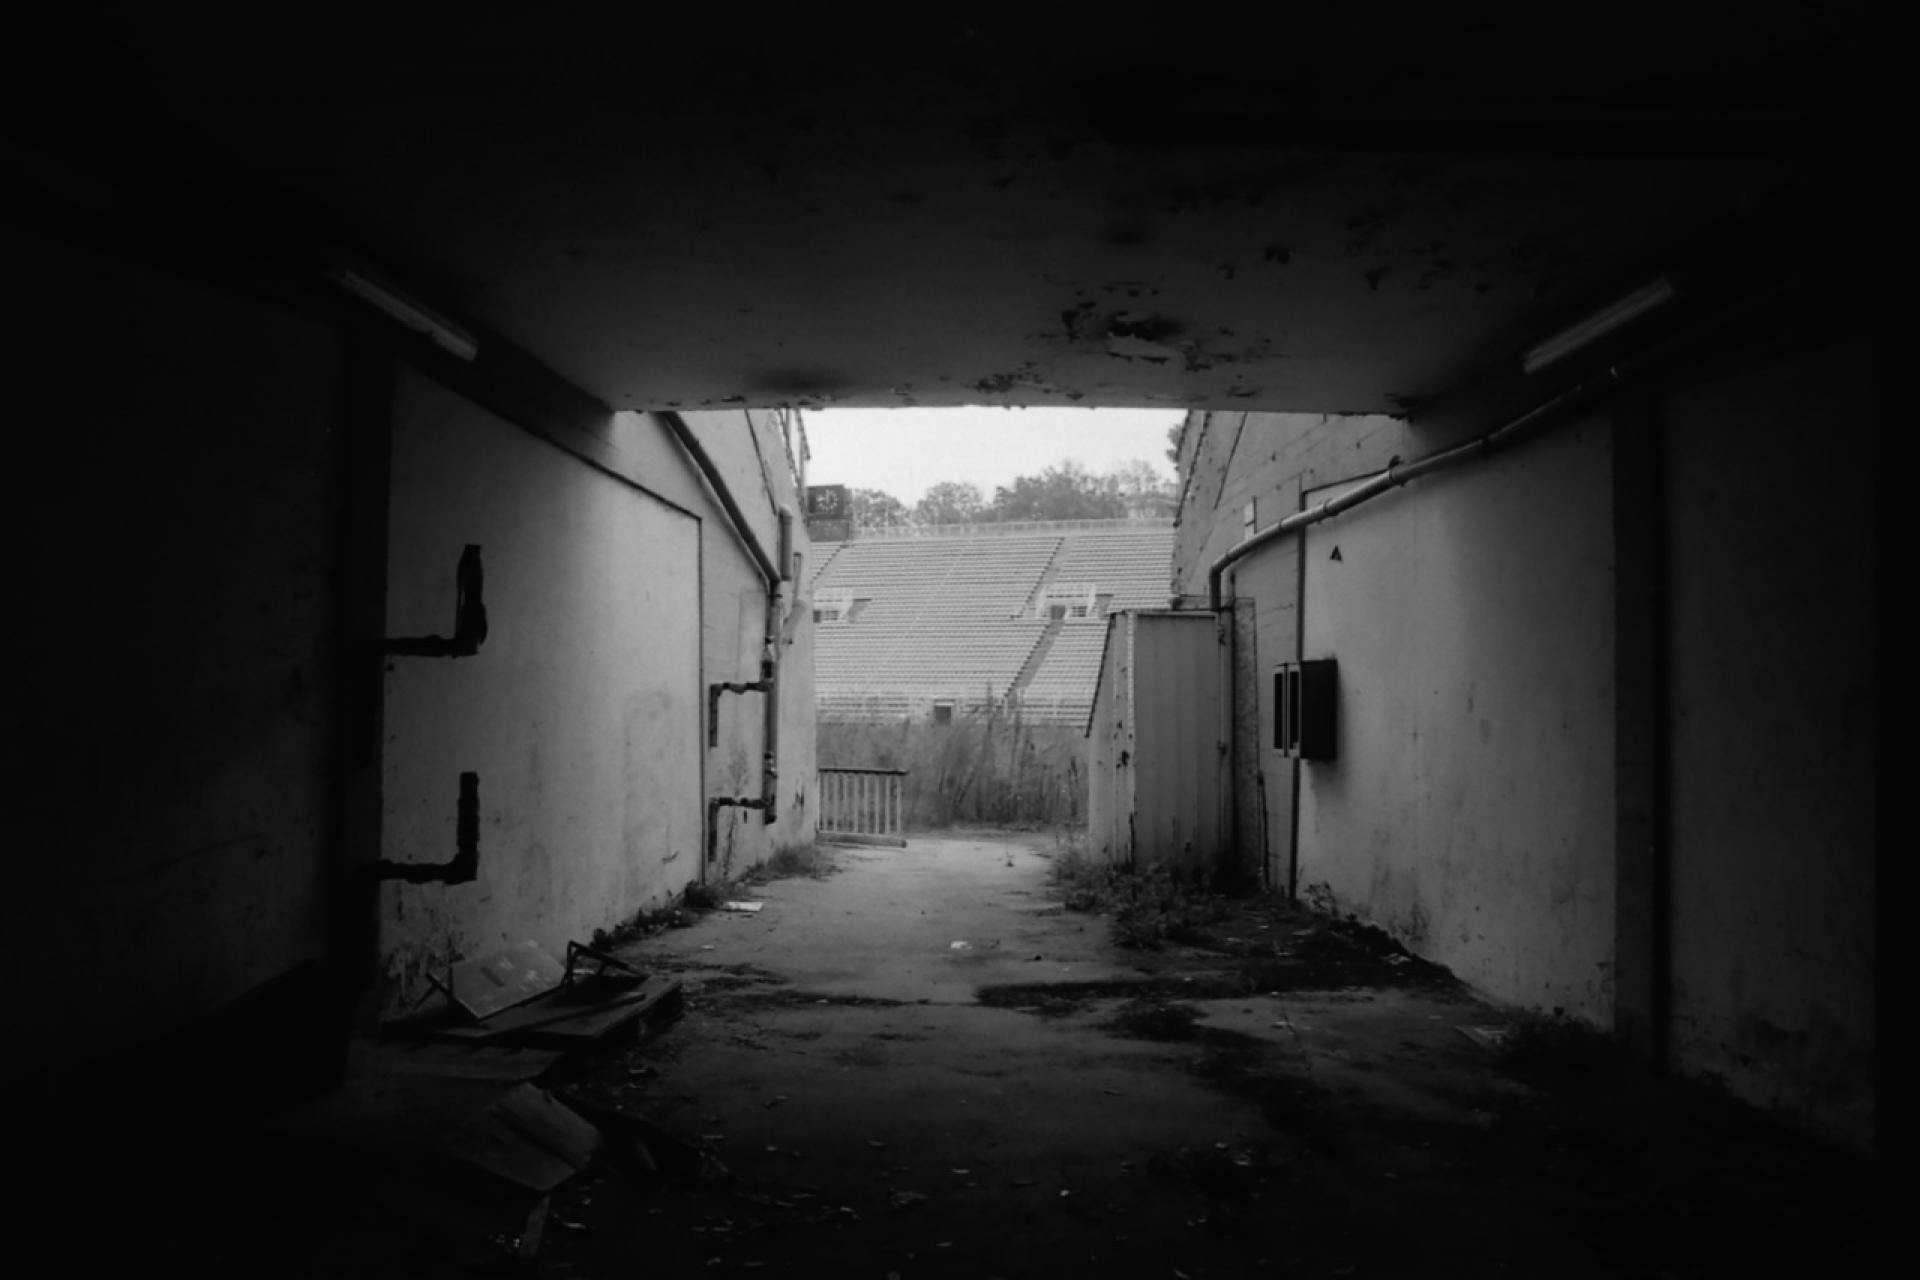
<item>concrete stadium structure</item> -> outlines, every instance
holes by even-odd
[[[1170,521],[1088,521],[954,527],[937,536],[885,530],[836,544],[815,544],[823,559],[811,582],[815,621],[815,696],[822,717],[877,719],[930,714],[936,703],[962,714],[1016,704],[1028,722],[1083,724],[1092,700],[1108,613],[1122,609],[1166,605],[1174,534]]]

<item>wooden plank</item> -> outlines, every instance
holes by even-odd
[[[643,984],[639,979],[613,975],[596,975],[567,987],[558,988],[490,1018],[472,1028],[450,1028],[458,1037],[485,1040],[579,1014],[608,1003],[637,996]]]
[[[526,1028],[511,1034],[515,1042],[560,1048],[574,1047],[596,1042],[655,1014],[662,1016],[678,1008],[681,996],[680,979],[661,975],[649,979],[631,996],[576,1013],[572,1016]]]
[[[566,1048],[602,1038],[622,1025],[660,1008],[678,1006],[680,980],[659,974],[633,985],[624,984],[610,975],[600,975],[505,1012],[479,1025],[440,1028],[433,1034],[448,1039],[486,1043],[519,1043]]]

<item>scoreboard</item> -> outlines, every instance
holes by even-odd
[[[849,488],[843,485],[819,485],[806,488],[805,517],[809,537],[815,541],[844,541],[851,535],[851,509]]]

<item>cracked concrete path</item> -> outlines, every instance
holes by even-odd
[[[916,840],[905,850],[836,849],[831,876],[770,881],[750,891],[766,905],[754,915],[719,912],[633,945],[630,958],[684,976],[687,1016],[652,1042],[582,1072],[566,1086],[586,1102],[643,1116],[705,1146],[733,1171],[731,1183],[630,1188],[591,1177],[562,1191],[543,1264],[555,1274],[626,1274],[639,1256],[660,1274],[775,1274],[898,1277],[1354,1275],[1718,1275],[1760,1208],[1737,1191],[1707,1193],[1697,1221],[1677,1209],[1706,1168],[1646,1161],[1648,1121],[1566,1106],[1499,1070],[1457,1028],[1500,1018],[1437,969],[1267,898],[1239,902],[1193,946],[1120,951],[1103,917],[1054,910],[1049,846],[1038,838],[985,835]],[[1830,1263],[1834,1240],[1817,1231],[1809,1248]]]
[[[128,1064],[121,1090],[152,1123],[89,1136],[63,1112],[59,1159],[27,1162],[39,1180],[22,1216],[37,1246],[87,1271],[118,1275],[168,1266],[202,1275],[635,1277],[641,1276],[1022,1277],[1661,1277],[1894,1274],[1912,1194],[1868,1161],[1812,1143],[1723,1098],[1624,1073],[1592,1036],[1504,1065],[1458,1030],[1511,1019],[1382,937],[1263,896],[1226,902],[1179,945],[1124,951],[1107,916],[1059,910],[1047,839],[985,833],[831,853],[832,874],[754,885],[758,913],[708,912],[624,948],[642,966],[683,976],[686,1013],[648,1039],[525,1068],[600,1123],[607,1147],[546,1201],[404,1139],[408,1116],[334,1133],[216,1126]]]
[[[700,970],[745,965],[778,975],[780,982],[830,995],[946,1004],[971,1003],[976,989],[990,983],[1122,975],[1131,971],[1106,943],[1104,926],[1084,916],[1065,916],[1049,887],[1050,862],[1044,843],[984,835],[976,839],[916,839],[905,849],[840,846],[828,854],[838,873],[824,877],[771,880],[748,891],[767,904],[758,914],[714,912],[697,929],[672,931],[650,939],[641,953],[647,964]]]

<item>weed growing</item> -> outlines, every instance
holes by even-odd
[[[820,767],[904,769],[903,796],[905,826],[910,830],[940,829],[956,825],[988,825],[1006,828],[1030,828],[1083,823],[1087,802],[1086,741],[1078,725],[1028,723],[1017,708],[992,707],[978,714],[959,715],[944,725],[921,717],[886,720],[822,720],[817,727]]]
[[[591,941],[595,947],[606,950],[650,936],[665,929],[690,927],[694,922],[694,917],[687,908],[683,895],[682,902],[642,910],[626,921],[609,929],[595,929]]]
[[[743,898],[750,887],[779,879],[803,877],[824,878],[835,870],[830,854],[816,846],[809,844],[779,849],[765,861],[736,876],[719,876],[685,886],[677,905],[646,913],[607,936],[614,942],[622,942],[657,931],[660,927],[683,927],[692,923],[697,913],[718,909],[726,902]]]
[[[1081,848],[1071,846],[1054,856],[1052,877],[1068,910],[1110,914],[1117,944],[1131,949],[1153,949],[1168,943],[1195,943],[1203,940],[1205,928],[1226,917],[1226,900],[1202,880],[1181,878],[1159,864],[1142,870],[1096,865]]]
[[[749,871],[744,879],[746,883],[762,883],[777,879],[807,877],[812,878],[823,878],[836,870],[829,855],[814,844],[782,847],[765,861]]]

